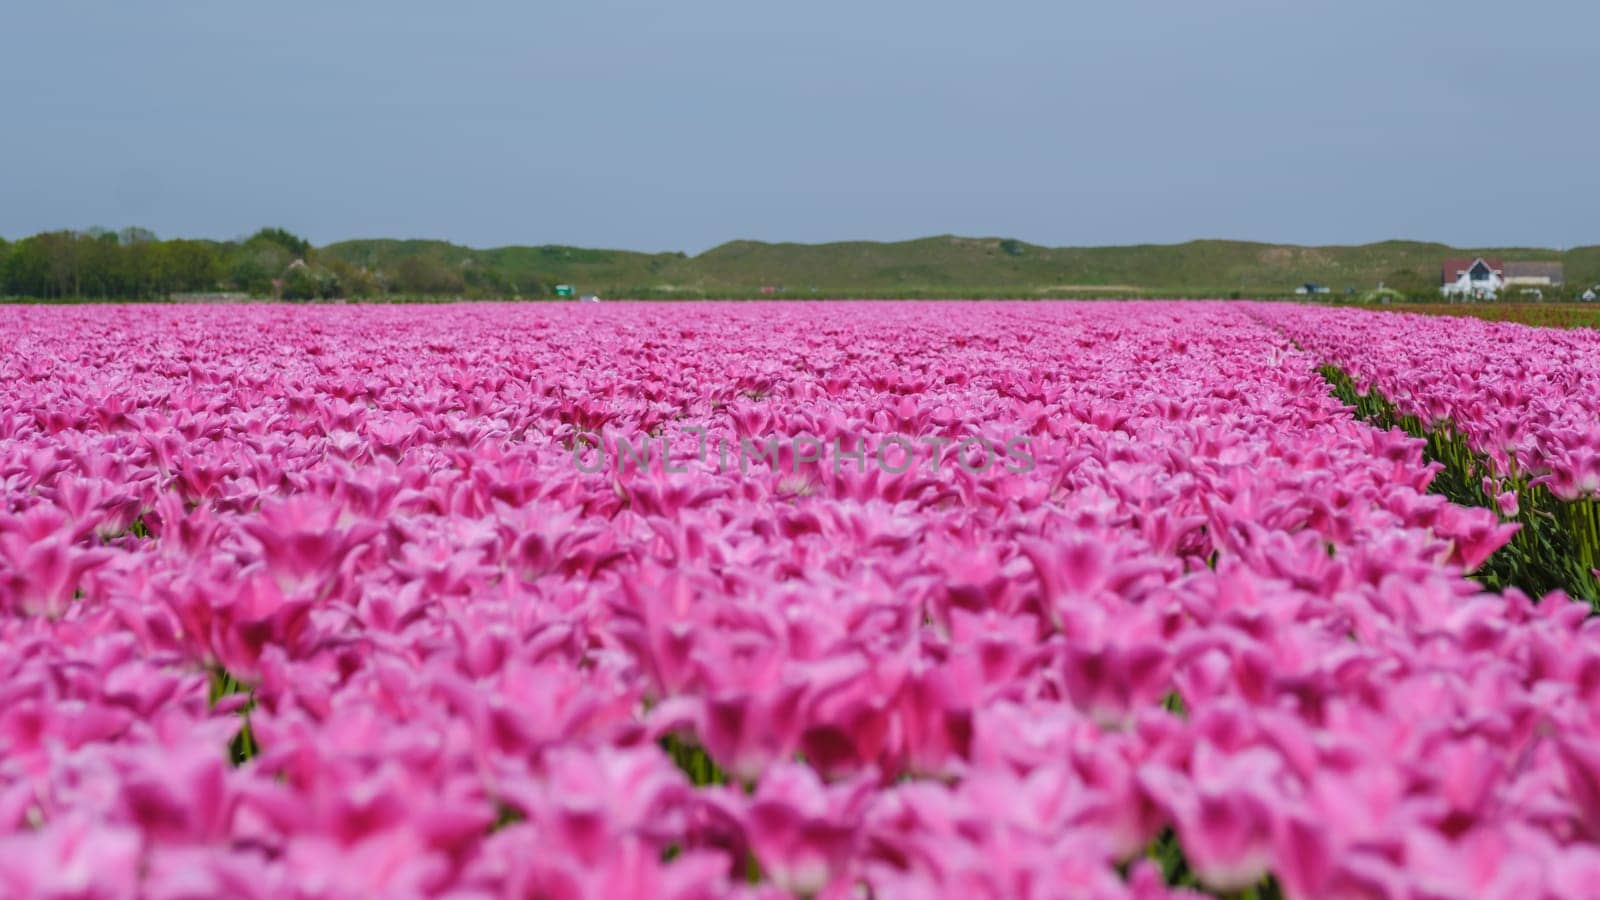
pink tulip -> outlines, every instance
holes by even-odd
[[[35,832],[22,832],[0,837],[0,887],[6,895],[18,897],[38,897],[67,896],[111,900],[138,897],[141,838],[137,829],[93,823],[81,818],[74,818]]]
[[[770,767],[751,800],[746,820],[752,847],[767,874],[777,886],[802,896],[814,896],[843,875],[855,842],[860,809],[870,782],[823,787],[810,769],[790,764]]]

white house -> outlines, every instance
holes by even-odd
[[[1442,274],[1441,292],[1448,296],[1464,298],[1493,299],[1505,286],[1505,265],[1501,260],[1478,257],[1473,259],[1451,259],[1444,262]]]

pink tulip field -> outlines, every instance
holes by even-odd
[[[835,303],[825,304],[479,304],[436,306],[0,307],[0,481],[0,898],[1111,898],[1115,897],[1550,898],[1593,895],[1600,884],[1600,636],[1578,587],[1540,597],[1522,577],[1549,552],[1584,547],[1600,476],[1600,338],[1591,333],[1359,311],[1229,303]]]

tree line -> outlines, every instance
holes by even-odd
[[[49,231],[11,242],[0,237],[0,296],[30,299],[160,300],[183,294],[236,293],[293,300],[383,296],[546,296],[549,288],[542,280],[507,276],[486,266],[456,265],[425,251],[400,259],[384,270],[375,270],[336,258],[323,259],[308,241],[281,228],[266,228],[237,241],[162,239],[144,228],[127,228],[119,231],[97,228],[80,231]]]

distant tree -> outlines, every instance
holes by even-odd
[[[8,245],[5,253],[0,256],[0,293],[43,298],[78,296],[109,299],[138,298],[154,293],[154,280],[150,260],[151,245],[123,246],[117,233],[98,228],[82,232],[63,231],[42,233]]]
[[[119,245],[114,248],[115,258],[114,280],[116,289],[108,296],[142,299],[158,297],[163,294],[160,284],[162,250],[159,242],[140,240],[127,242],[126,230],[118,236]]]
[[[44,298],[55,296],[43,236],[35,235],[16,242],[12,247],[5,269],[6,293],[17,296]]]
[[[256,295],[266,295],[273,293],[273,283],[297,257],[276,241],[258,241],[253,239],[235,247],[227,264],[229,279],[237,289]]]
[[[136,299],[160,297],[176,291],[213,291],[228,279],[259,293],[270,289],[272,279],[280,275],[294,258],[278,240],[262,240],[248,246],[189,240],[161,241],[146,229],[130,228],[117,232],[98,227],[81,231],[44,232],[15,242],[0,242],[0,294],[46,299],[77,297],[108,299]]]
[[[124,269],[119,239],[116,233],[107,229],[92,229],[88,234],[79,236],[75,247],[77,288],[73,291],[76,296],[107,298],[130,296],[130,286],[124,282],[128,274]]]
[[[553,292],[551,284],[546,280],[536,275],[530,274],[524,274],[512,282],[512,293],[518,296],[528,298],[538,298],[550,296]]]
[[[224,267],[221,254],[215,245],[203,241],[171,240],[157,244],[157,292],[162,295],[178,292],[203,292],[215,290],[224,277]]]
[[[318,278],[309,266],[298,260],[283,273],[281,280],[281,297],[286,300],[309,300],[318,298],[321,294]]]
[[[359,296],[371,296],[381,292],[381,287],[371,271],[344,260],[334,259],[326,262],[326,272],[336,286],[336,292],[325,296],[332,297]]]
[[[78,234],[67,230],[38,234],[38,252],[42,255],[47,283],[47,293],[40,295],[47,297],[73,297],[82,296],[82,248],[83,238]]]
[[[281,248],[293,259],[300,259],[311,262],[312,248],[309,241],[299,237],[284,229],[275,227],[268,227],[258,231],[245,242],[247,246],[253,244],[270,244]]]
[[[326,269],[319,269],[316,274],[317,278],[317,288],[318,296],[322,299],[333,299],[347,296],[344,285],[338,275]]]
[[[459,294],[465,289],[465,279],[460,271],[453,268],[434,254],[421,254],[405,257],[396,265],[390,289],[401,294],[435,295],[442,294]]]
[[[1024,255],[1025,251],[1025,245],[1021,241],[1014,239],[1004,239],[999,242],[999,246],[1002,251],[1008,255],[1015,257]]]

